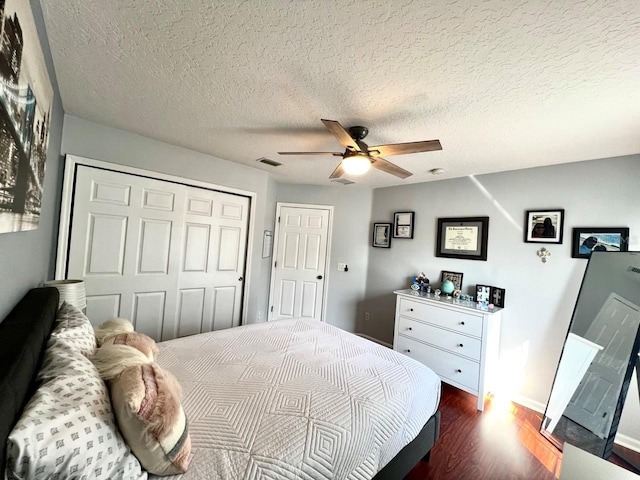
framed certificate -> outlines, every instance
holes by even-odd
[[[438,231],[436,252],[436,256],[443,257],[487,261],[487,253],[489,217],[469,217],[465,218],[438,218]]]
[[[415,212],[394,212],[394,221],[393,238],[404,238],[413,239],[414,222]]]

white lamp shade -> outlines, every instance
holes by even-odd
[[[59,293],[59,305],[66,301],[68,303],[73,305],[79,309],[83,309],[86,308],[86,299],[85,282],[82,280],[73,280],[56,280],[43,282],[46,287],[54,287],[58,289]]]

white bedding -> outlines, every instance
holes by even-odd
[[[184,390],[183,406],[188,418],[194,457],[187,473],[173,478],[190,479],[348,479],[359,480],[370,479],[416,436],[437,408],[440,396],[440,379],[430,369],[401,354],[321,322],[310,320],[284,320],[213,332],[160,343],[159,364],[176,375]]]

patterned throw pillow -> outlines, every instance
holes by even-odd
[[[7,444],[7,474],[9,479],[34,479],[38,478],[63,479],[146,479],[146,474],[123,440],[115,424],[107,388],[92,363],[80,353],[58,343],[47,349],[40,379],[44,381],[31,399],[9,437]]]
[[[170,373],[163,370],[155,362],[137,367],[128,368],[120,375],[109,381],[112,403],[118,424],[125,440],[144,468],[150,473],[160,475],[172,475],[186,472],[191,458],[191,444],[185,414],[180,403],[181,389],[177,381]]]
[[[96,347],[96,340],[93,328],[89,320],[78,308],[71,304],[64,302],[58,310],[57,317],[51,335],[52,338],[56,338],[79,351],[86,356],[90,356],[94,354]]]

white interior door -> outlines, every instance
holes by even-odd
[[[629,360],[629,355],[633,347],[640,322],[640,307],[615,293],[611,293],[605,302],[585,335],[588,340],[604,347],[595,357],[576,392],[566,408],[564,415],[602,438],[609,432],[620,391]]]
[[[95,325],[115,316],[131,319],[137,330],[159,340],[239,325],[241,316],[249,207],[249,198],[146,177],[79,165],[76,172],[66,278],[84,278],[87,291],[87,315]]]
[[[285,205],[278,204],[278,224],[276,228],[276,247],[274,267],[272,272],[269,320],[275,320],[293,318],[311,318],[323,321],[324,297],[326,285],[326,263],[328,258],[330,227],[332,208],[327,206]]]

